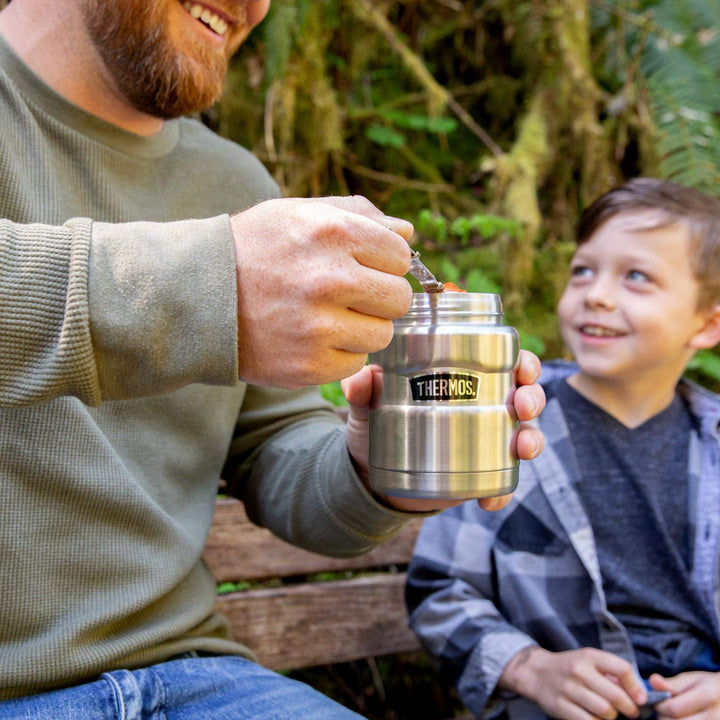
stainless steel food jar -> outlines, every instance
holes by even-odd
[[[394,323],[394,338],[386,349],[369,355],[375,374],[375,392],[369,420],[369,483],[380,494],[419,498],[451,499],[489,497],[512,492],[517,485],[518,463],[510,448],[517,423],[512,410],[513,370],[517,360],[519,343],[516,329],[503,325],[503,311],[500,297],[495,294],[443,292],[414,294],[409,312]]]

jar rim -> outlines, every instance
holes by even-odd
[[[440,293],[414,293],[410,308],[403,319],[424,318],[434,316],[502,316],[503,312],[502,300],[499,294],[493,293],[471,293],[444,292]]]

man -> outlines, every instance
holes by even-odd
[[[200,560],[221,473],[254,520],[307,549],[360,553],[397,532],[410,510],[431,508],[399,499],[373,497],[365,486],[366,416],[371,384],[367,369],[345,382],[352,409],[347,432],[311,385],[347,376],[363,367],[367,353],[388,344],[394,319],[407,310],[410,224],[385,215],[363,198],[283,201],[265,169],[247,152],[181,115],[209,105],[221,90],[228,59],[268,10],[269,0],[226,0],[212,4],[161,0],[13,0],[0,14],[0,479],[0,547],[3,581],[0,591],[0,718],[152,717],[342,717],[345,711],[311,690],[257,667],[230,637],[225,620],[213,613],[214,582]],[[515,404],[521,420],[539,413],[543,393],[534,384],[517,390]],[[519,457],[533,457],[542,445],[538,432],[526,428],[518,437]],[[518,372],[519,383],[534,383],[538,363],[527,355]]]

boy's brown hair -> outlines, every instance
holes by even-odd
[[[578,224],[577,245],[583,244],[610,218],[625,212],[652,210],[661,211],[660,220],[655,227],[666,227],[679,222],[687,228],[690,240],[691,267],[699,285],[698,308],[703,310],[708,309],[720,302],[720,199],[703,193],[693,188],[654,178],[635,178],[611,190],[598,198],[583,213]]]

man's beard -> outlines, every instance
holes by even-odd
[[[153,0],[87,0],[81,6],[88,33],[121,95],[138,110],[163,119],[174,118],[207,108],[217,99],[222,91],[227,68],[227,59],[220,53],[198,43],[192,48],[193,57],[189,58],[173,46],[166,33],[165,19],[158,10],[158,3]]]

